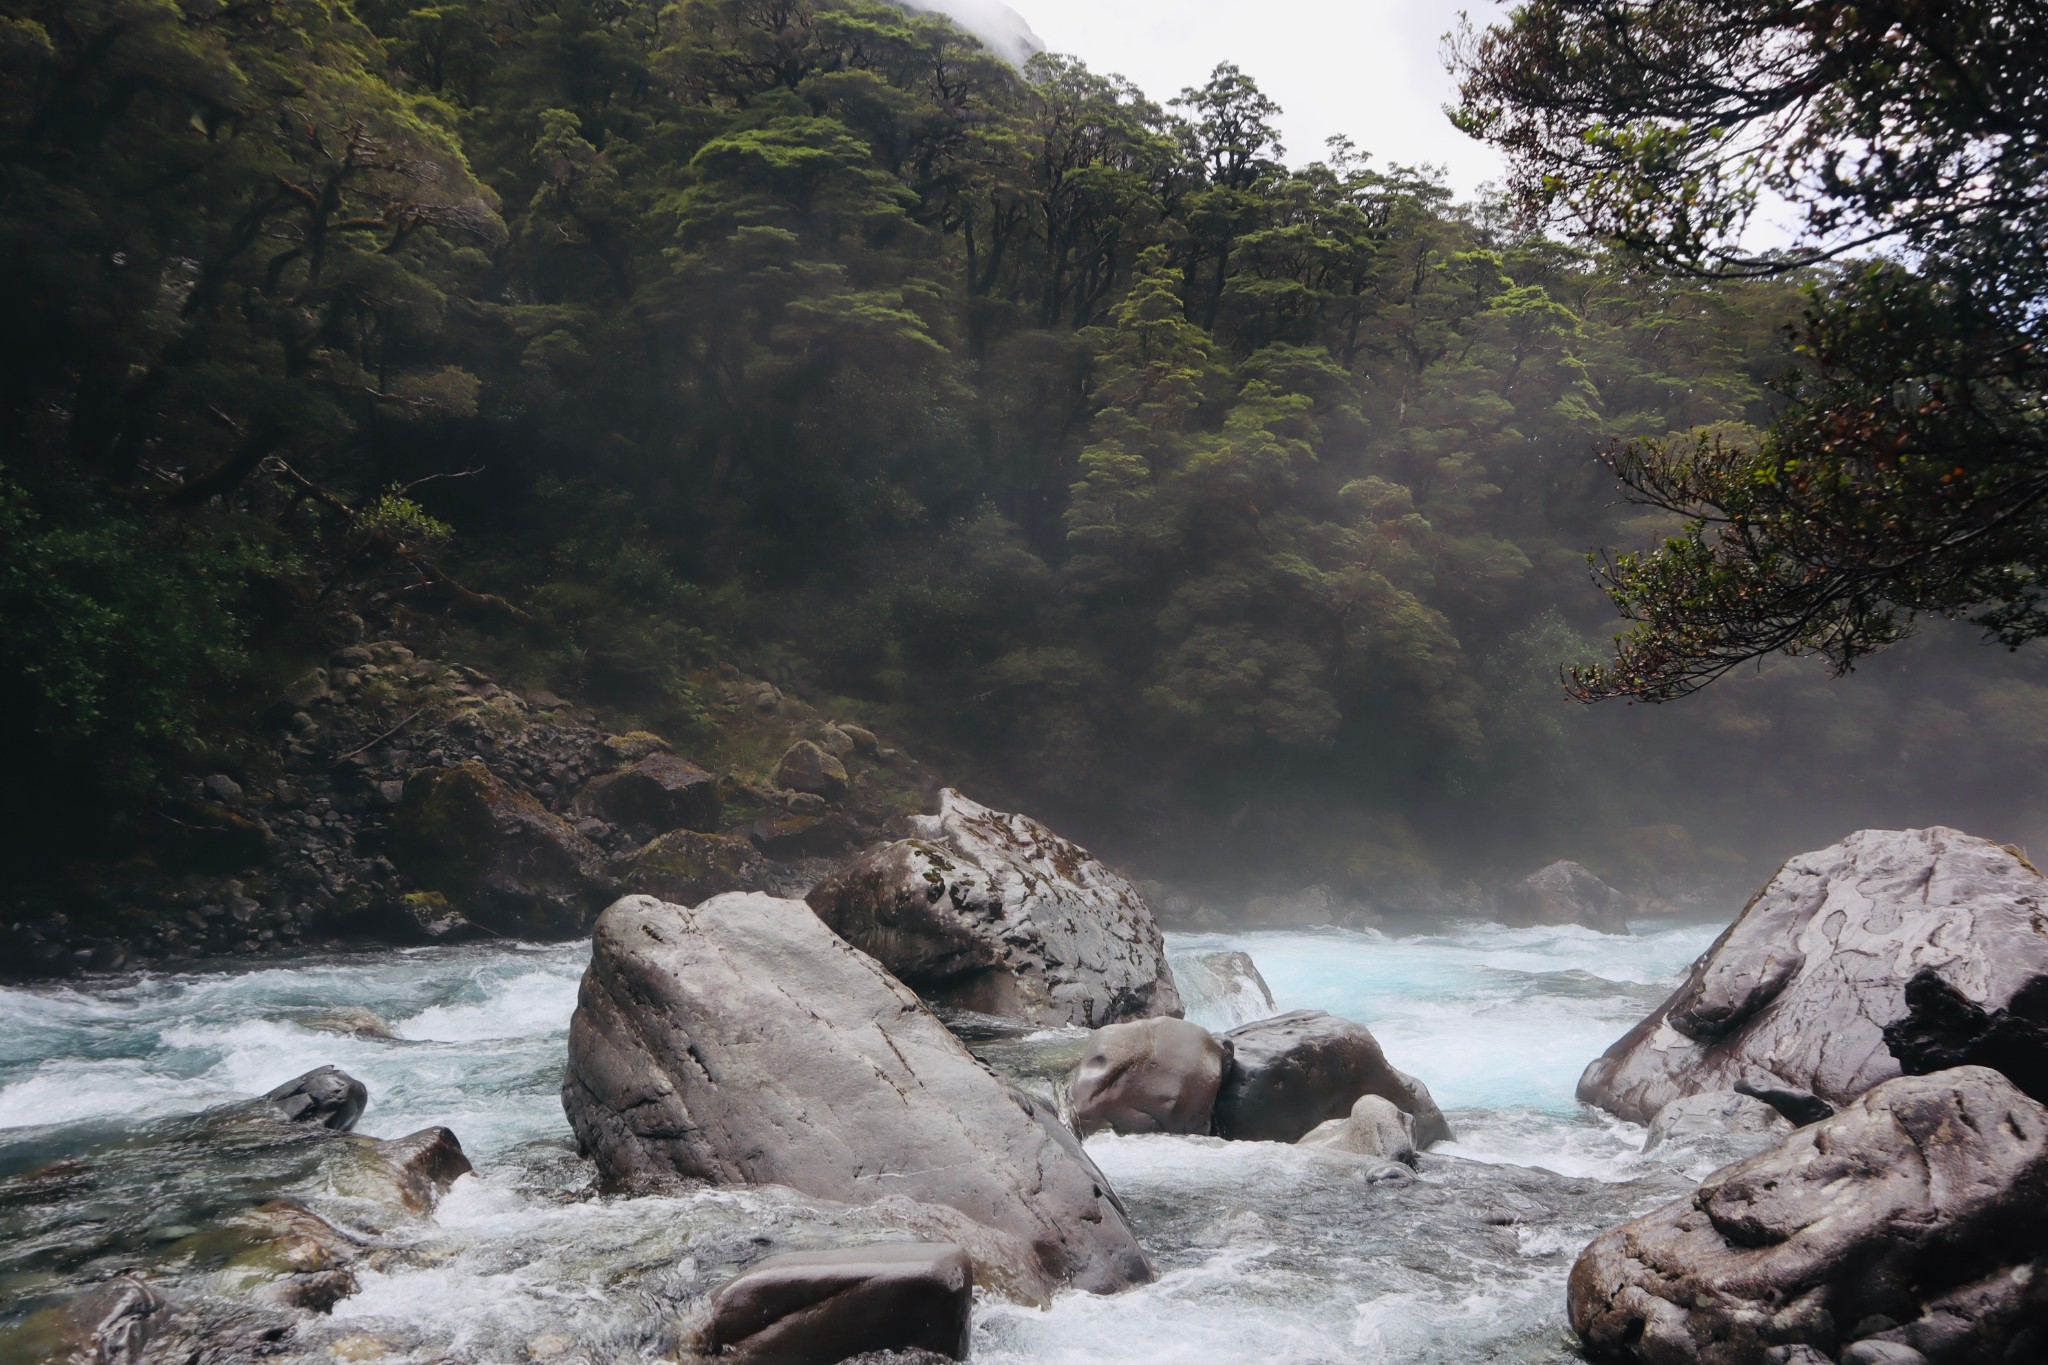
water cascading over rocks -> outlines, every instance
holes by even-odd
[[[731,893],[688,908],[637,895],[618,901],[601,916],[571,1027],[562,1101],[581,1148],[614,1185],[657,1186],[689,1179],[789,1187],[812,1196],[861,1206],[893,1201],[952,1209],[983,1231],[968,1247],[984,1277],[1031,1299],[1062,1283],[1105,1293],[1149,1280],[1152,1272],[1108,1183],[1057,1118],[978,1062],[915,995],[871,958],[837,936],[800,901]]]
[[[916,836],[875,849],[817,886],[807,899],[821,919],[935,1005],[1048,1025],[1099,1026],[1134,1019],[1182,1014],[1158,923],[1135,886],[1085,851],[1027,816],[996,811],[948,789],[941,793],[938,814],[913,819]]]

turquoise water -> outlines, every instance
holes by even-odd
[[[1570,1361],[1561,1288],[1572,1257],[1594,1233],[1675,1194],[1701,1172],[1638,1154],[1642,1134],[1573,1102],[1579,1070],[1669,991],[1718,926],[1666,927],[1620,939],[1576,929],[1520,930],[1473,925],[1418,939],[1329,931],[1170,937],[1171,956],[1233,948],[1250,953],[1282,1009],[1321,1008],[1368,1023],[1395,1064],[1427,1082],[1459,1134],[1409,1187],[1365,1185],[1353,1165],[1292,1147],[1199,1139],[1095,1137],[1088,1148],[1122,1195],[1162,1274],[1159,1283],[1112,1300],[1065,1295],[1047,1312],[985,1302],[977,1325],[976,1359],[1001,1365],[1101,1365],[1216,1360],[1298,1365],[1352,1362]],[[663,1360],[711,1286],[766,1245],[811,1245],[854,1234],[776,1194],[729,1190],[640,1201],[577,1198],[590,1172],[572,1153],[557,1089],[584,946],[502,945],[382,952],[236,971],[164,973],[70,986],[0,989],[0,1174],[61,1150],[85,1124],[102,1131],[252,1096],[315,1065],[334,1063],[364,1080],[373,1098],[358,1131],[392,1137],[433,1123],[453,1127],[476,1163],[429,1224],[363,1276],[362,1291],[296,1336],[300,1359],[328,1359],[337,1342],[374,1341],[388,1361]],[[1189,1015],[1216,1028],[1229,1024],[1195,999]]]

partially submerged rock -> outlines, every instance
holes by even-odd
[[[1158,925],[1134,886],[1080,848],[1026,816],[996,812],[947,789],[937,815],[917,818],[917,836],[875,849],[814,888],[808,901],[822,920],[935,1004],[1046,1024],[1095,1027],[1130,1019],[1182,1014]]]
[[[1796,1126],[1765,1101],[1732,1091],[1713,1091],[1679,1098],[1663,1106],[1651,1120],[1643,1151],[1652,1151],[1668,1143],[1732,1143],[1760,1150],[1775,1145]]]
[[[368,1092],[362,1082],[332,1066],[322,1066],[284,1083],[266,1094],[265,1099],[275,1105],[285,1119],[291,1122],[317,1125],[338,1132],[347,1132],[353,1128],[367,1104]]]
[[[1222,1041],[1232,1051],[1214,1110],[1215,1135],[1232,1139],[1295,1143],[1326,1120],[1347,1116],[1360,1096],[1378,1094],[1415,1119],[1415,1144],[1426,1147],[1453,1134],[1424,1084],[1389,1065],[1377,1041],[1364,1026],[1319,1010],[1298,1010],[1230,1031]]]
[[[383,1140],[355,1139],[360,1144],[353,1167],[340,1182],[342,1192],[398,1207],[417,1217],[430,1213],[457,1178],[474,1170],[454,1132],[445,1127],[432,1127],[398,1138]]]
[[[1558,860],[1506,888],[1501,897],[1501,920],[1515,926],[1578,925],[1611,934],[1628,934],[1628,916],[1637,908],[1632,900],[1574,861]]]
[[[1885,1360],[1881,1345],[1916,1351],[1933,1363],[2048,1359],[2048,1121],[2048,1112],[1994,1070],[1968,1067],[1884,1082],[1826,1121],[1793,1133],[1776,1149],[1717,1171],[1697,1192],[1599,1237],[1581,1255],[1571,1274],[1568,1305],[1572,1324],[1595,1360],[1744,1365],[1804,1346],[1839,1360]]]
[[[122,1275],[34,1313],[0,1334],[0,1359],[56,1365],[141,1365],[151,1344],[162,1335],[172,1316],[169,1300],[134,1275]]]
[[[984,1068],[904,984],[830,931],[802,902],[735,893],[688,908],[633,895],[602,915],[571,1027],[563,1103],[581,1148],[614,1184],[658,1184],[682,1178],[782,1186],[855,1205],[896,1197],[951,1207],[1012,1239],[1024,1262],[992,1268],[1027,1286],[1064,1283],[1103,1293],[1147,1280],[1152,1274],[1107,1183],[1056,1118]]]
[[[1070,1083],[1070,1093],[1078,1127],[1085,1134],[1106,1129],[1122,1134],[1141,1133],[1208,1134],[1227,1053],[1211,1032],[1180,1019],[1151,1019],[1110,1025],[1095,1031]]]
[[[1916,1066],[1971,1054],[1973,1046],[2029,1075],[2008,1053],[2038,1055],[1997,1043],[2015,1032],[1992,1028],[2019,999],[2022,1015],[2048,975],[2048,929],[2043,926],[2043,877],[2010,850],[1951,829],[1862,831],[1829,848],[1792,858],[1694,967],[1673,996],[1586,1069],[1578,1097],[1638,1123],[1681,1095],[1746,1087],[1808,1092],[1838,1106],[1903,1070],[1886,1039],[1894,1036]]]
[[[565,820],[549,811],[531,795],[501,780],[478,760],[423,772],[408,780],[392,828],[392,856],[402,870],[427,889],[443,894],[468,919],[498,934],[559,938],[581,933],[606,898],[607,885],[597,872],[603,853]]]
[[[713,1297],[702,1343],[711,1351],[749,1365],[834,1365],[852,1356],[879,1351],[925,1351],[958,1360],[968,1358],[974,1268],[965,1249],[946,1243],[900,1243],[777,1256],[758,1263],[719,1289]]]
[[[1360,1097],[1345,1117],[1325,1120],[1297,1141],[1299,1145],[1334,1150],[1362,1157],[1401,1162],[1412,1167],[1417,1162],[1414,1117],[1381,1096],[1369,1094]]]
[[[1278,1012],[1271,991],[1250,955],[1241,951],[1222,951],[1188,955],[1174,967],[1175,982],[1183,1004],[1190,1014],[1214,1021],[1218,1026],[1231,1027],[1274,1016]]]

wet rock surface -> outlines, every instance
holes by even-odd
[[[1192,1011],[1200,1007],[1227,1020],[1233,1025],[1254,1022],[1279,1013],[1270,989],[1250,955],[1242,951],[1220,951],[1185,955],[1174,966],[1176,985],[1185,1007]]]
[[[1300,1139],[1298,1145],[1343,1152],[1353,1155],[1414,1166],[1417,1161],[1414,1117],[1378,1095],[1366,1095],[1359,1098],[1345,1117],[1326,1120]]]
[[[1150,1279],[1150,1270],[1107,1185],[1057,1118],[991,1074],[904,985],[828,929],[802,902],[730,894],[691,908],[630,896],[604,912],[572,1024],[562,1101],[581,1148],[618,1185],[657,1187],[687,1178],[730,1184],[781,1185],[856,1205],[893,1196],[953,1208],[1014,1241],[1029,1259],[1001,1268],[1017,1280],[1109,1291]]]
[[[1608,933],[1627,934],[1629,916],[1637,910],[1633,900],[1607,884],[1577,862],[1562,860],[1552,863],[1504,889],[1499,901],[1501,922],[1516,926],[1577,925]]]
[[[1228,1054],[1210,1031],[1180,1019],[1153,1019],[1109,1025],[1095,1031],[1071,1079],[1069,1090],[1077,1124],[1083,1135],[1104,1129],[1124,1134],[1139,1133],[1208,1134]]]
[[[1731,1091],[1717,1091],[1682,1097],[1662,1106],[1650,1123],[1644,1150],[1649,1152],[1667,1143],[1737,1145],[1760,1151],[1775,1145],[1796,1126],[1776,1109],[1758,1098]]]
[[[1579,1258],[1570,1281],[1570,1318],[1594,1359],[1636,1362],[1690,1361],[1718,1365],[1761,1360],[1770,1349],[1806,1346],[1833,1357],[1853,1343],[1870,1341],[1859,1357],[1884,1360],[1886,1347],[1907,1348],[1935,1362],[2031,1360],[2048,1353],[2048,1230],[2039,1215],[2048,1202],[2048,1112],[1995,1071],[1972,1067],[1884,1082],[1826,1121],[1794,1133],[1775,1149],[1716,1172],[1694,1193],[1596,1239]]]
[[[346,1132],[353,1128],[367,1104],[368,1092],[362,1082],[331,1066],[324,1066],[288,1081],[266,1094],[265,1099],[274,1105],[287,1121],[312,1124],[338,1132]]]
[[[679,829],[655,839],[612,864],[612,872],[626,889],[689,905],[727,892],[768,890],[775,882],[775,873],[767,859],[745,838]]]
[[[1452,1136],[1449,1124],[1422,1083],[1390,1066],[1374,1036],[1363,1025],[1316,1010],[1298,1010],[1229,1031],[1222,1040],[1231,1051],[1214,1112],[1215,1135],[1228,1139],[1295,1143],[1325,1121],[1348,1116],[1359,1097],[1369,1094],[1383,1096],[1415,1120],[1415,1143],[1424,1147]]]
[[[1915,1068],[1973,1055],[2005,1062],[2034,1085],[2041,1072],[2025,1020],[2040,1010],[2048,968],[2048,926],[2041,903],[2048,882],[2013,851],[1953,829],[1860,832],[1839,844],[1791,859],[1700,961],[1672,997],[1589,1066],[1579,1086],[1580,1098],[1638,1123],[1681,1095],[1738,1087],[1803,1091],[1838,1106],[1903,1070],[1887,1038],[1895,1038]]]
[[[965,1249],[952,1244],[904,1243],[782,1255],[760,1262],[720,1288],[712,1298],[703,1343],[714,1353],[757,1365],[831,1365],[870,1352],[914,1351],[954,1360],[967,1359],[972,1321],[973,1265]]]
[[[1182,1013],[1158,924],[1135,887],[1082,849],[1026,816],[995,811],[948,789],[940,795],[938,815],[912,818],[916,837],[873,850],[821,883],[807,898],[821,919],[936,1005],[1054,1025],[1091,1026]]]

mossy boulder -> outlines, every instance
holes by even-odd
[[[709,833],[718,829],[723,807],[716,779],[701,768],[672,754],[655,753],[645,756],[623,771],[596,779],[580,796],[576,805],[643,840],[677,829]]]
[[[774,785],[784,789],[815,794],[829,799],[844,791],[848,783],[847,771],[838,756],[810,740],[798,740],[787,749],[779,761],[773,775]]]
[[[524,791],[499,779],[481,762],[474,761],[419,773],[407,782],[392,826],[392,857],[401,870],[427,890],[440,893],[469,920],[501,935],[549,938],[583,934],[616,888],[599,870],[603,855],[594,844]]]
[[[771,870],[769,864],[750,842],[743,838],[677,829],[654,840],[614,864],[613,871],[626,888],[688,906],[722,893],[765,889]]]

